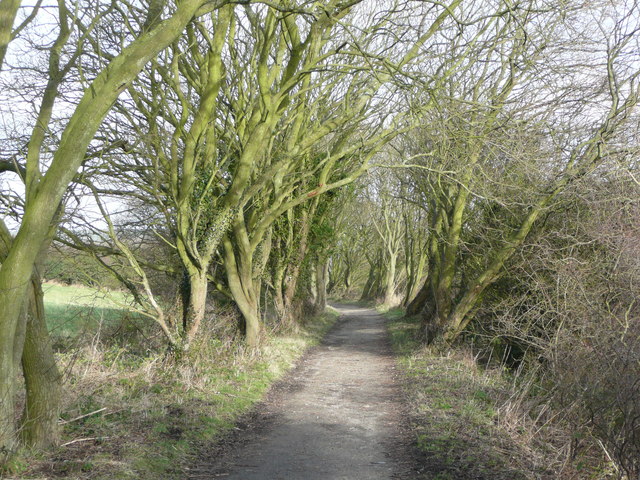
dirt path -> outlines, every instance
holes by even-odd
[[[322,345],[314,349],[284,382],[276,387],[243,432],[239,432],[222,447],[223,451],[211,454],[217,456],[190,471],[191,479],[215,478],[254,480],[300,479],[311,480],[408,479],[410,466],[403,458],[408,442],[401,431],[402,409],[394,362],[387,341],[383,318],[372,310],[348,306],[336,306],[344,316],[328,335]]]

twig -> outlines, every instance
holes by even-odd
[[[615,462],[607,448],[604,444],[600,439],[597,439],[597,443],[598,443],[613,467],[617,473],[620,473],[617,463]]]
[[[103,440],[111,438],[109,437],[88,437],[86,438],[79,438],[65,443],[60,446],[63,447],[68,446],[75,443],[77,443],[86,441],[99,440]]]
[[[107,409],[107,407],[103,407],[103,408],[77,417],[69,420],[65,420],[59,421],[60,426],[61,425],[73,422],[81,419],[101,412]]]

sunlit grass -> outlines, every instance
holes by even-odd
[[[69,286],[50,283],[43,284],[45,311],[48,326],[51,333],[54,337],[68,338],[77,336],[84,333],[94,334],[102,328],[111,327],[120,323],[124,317],[133,315],[127,307],[130,301],[129,296],[122,292],[101,290],[94,288],[82,286]]]

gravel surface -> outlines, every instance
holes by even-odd
[[[342,316],[320,346],[313,349],[290,375],[273,389],[265,401],[232,435],[211,451],[210,458],[204,459],[189,471],[190,479],[219,478],[240,480],[277,479],[336,480],[413,479],[410,441],[404,433],[402,397],[384,325],[384,318],[372,310],[350,306],[336,305]]]

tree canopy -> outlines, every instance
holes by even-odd
[[[420,315],[425,342],[451,344],[467,334],[498,328],[498,314],[512,294],[524,304],[549,292],[561,249],[578,247],[583,263],[593,260],[578,244],[596,233],[583,230],[585,210],[607,211],[589,191],[597,191],[621,208],[636,208],[638,180],[637,144],[640,59],[637,4],[614,1],[567,4],[543,0],[439,1],[396,0],[264,1],[198,0],[102,3],[91,0],[65,0],[22,7],[19,0],[0,0],[0,169],[2,185],[0,231],[0,452],[14,452],[18,441],[14,407],[17,374],[23,373],[28,386],[23,426],[49,422],[30,430],[28,444],[55,444],[59,394],[41,395],[60,383],[41,308],[40,274],[52,247],[76,254],[130,295],[131,308],[159,329],[172,355],[179,359],[211,325],[220,306],[232,306],[248,346],[256,348],[267,329],[296,328],[303,312],[323,310],[330,294],[405,306],[409,315]],[[516,271],[544,272],[550,275],[535,288],[521,285],[520,297],[508,283]],[[637,315],[636,302],[607,303],[616,319]],[[548,247],[548,263],[523,257]],[[562,210],[576,216],[574,231],[561,222]],[[526,345],[547,336],[526,331]]]

